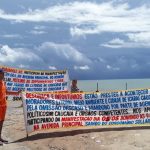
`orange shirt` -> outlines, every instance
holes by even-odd
[[[6,106],[6,87],[4,81],[0,80],[0,106]]]

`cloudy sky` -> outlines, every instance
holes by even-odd
[[[122,79],[145,78],[150,78],[150,0],[67,0],[0,0],[0,65],[5,65],[17,68],[41,70],[59,70],[68,69],[71,79],[75,78],[80,80],[87,79]]]

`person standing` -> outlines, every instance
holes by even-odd
[[[6,86],[4,80],[4,70],[0,68],[0,146],[2,146],[4,142],[6,145],[8,142],[8,141],[3,139],[2,136],[2,129],[5,118],[6,110],[7,108],[6,95],[20,95],[18,94],[22,91],[14,92],[7,91]]]
[[[72,92],[80,92],[77,86],[77,80],[72,80],[71,91]]]

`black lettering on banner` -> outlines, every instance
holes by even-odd
[[[83,94],[85,93],[80,94],[60,93],[58,92],[55,94],[48,93],[49,96],[45,99],[44,97],[27,96],[26,100],[27,118],[27,125],[33,125],[35,130],[39,128],[44,129],[54,128],[54,124],[56,124],[58,128],[61,127],[89,126],[95,126],[118,125],[141,124],[145,124],[149,122],[150,118],[150,96],[146,97],[147,95],[137,95],[138,92],[133,90],[125,93],[127,94],[122,93],[122,97],[119,97],[119,92],[113,93],[114,92],[102,94],[101,93],[93,94]],[[39,87],[40,83],[31,85]],[[48,88],[53,88],[54,84],[48,84],[51,86]],[[47,113],[51,110],[51,116]],[[40,113],[34,113],[38,111]],[[31,94],[30,92],[26,94]],[[39,126],[38,128],[38,124],[40,124]],[[143,96],[143,100],[142,97]]]
[[[22,100],[22,97],[13,97],[13,101],[18,101]]]
[[[55,116],[74,116],[74,115],[73,111],[55,111]]]
[[[54,115],[54,112],[52,111],[34,111],[30,112],[27,112],[27,118],[33,118],[31,119],[38,117],[52,116]]]
[[[141,112],[141,108],[133,108],[133,114],[137,114],[136,113],[140,114]]]
[[[11,82],[11,78],[5,78],[5,82]]]
[[[55,117],[55,122],[60,122],[60,117]]]
[[[150,107],[145,107],[144,110],[144,112],[150,112]]]
[[[51,117],[47,118],[39,118],[27,120],[27,124],[30,125],[43,123],[54,122],[54,117]]]
[[[103,116],[107,116],[120,115],[124,115],[128,114],[128,109],[119,109],[121,110],[117,110],[103,111],[99,111],[99,117],[100,115]]]
[[[97,114],[97,112],[95,111],[76,111],[75,114],[77,116],[96,116]]]

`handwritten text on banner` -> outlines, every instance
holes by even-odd
[[[75,127],[83,127],[94,126],[101,127],[99,126],[120,125],[129,125],[150,124],[150,89],[143,89],[141,90],[121,91],[102,93],[52,93],[44,94],[26,93],[22,93],[25,119],[26,127],[28,133],[34,131],[44,129],[60,128]]]
[[[0,67],[1,68],[3,68],[5,71],[5,76],[6,86],[8,91],[17,91],[20,89],[24,90],[23,91],[36,92],[40,92],[57,91],[68,91],[69,89],[69,77],[68,72],[67,70],[55,71],[42,71],[26,70],[16,69],[7,67]]]

